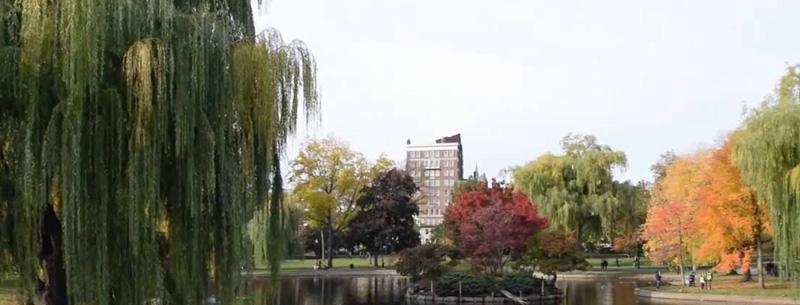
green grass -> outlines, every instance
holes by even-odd
[[[752,282],[741,282],[741,275],[715,275],[712,284],[712,290],[701,290],[697,282],[698,287],[689,287],[677,285],[669,285],[661,287],[661,291],[680,293],[700,293],[709,294],[732,295],[760,296],[779,297],[796,297],[800,296],[800,289],[795,288],[794,283],[783,281],[774,277],[768,277],[765,279],[766,285],[766,289],[760,289],[755,274]],[[655,287],[647,287],[644,289],[655,290]]]
[[[372,261],[364,258],[335,258],[333,261],[333,269],[349,269],[350,264],[353,264],[355,269],[373,269],[377,268],[371,265]],[[314,270],[314,266],[318,261],[315,259],[306,259],[304,260],[294,259],[283,261],[281,268],[282,271],[293,271]],[[394,260],[391,256],[382,257],[386,267],[387,268],[393,268]],[[256,265],[257,269],[266,269],[268,266],[260,265]],[[381,265],[381,258],[378,258],[378,264]]]
[[[619,267],[616,266],[615,257],[605,257],[609,264],[609,269],[618,268],[633,268],[633,263],[634,257],[619,257]],[[597,269],[600,269],[601,258],[587,258],[587,260],[591,265]],[[649,259],[645,257],[640,257],[641,267],[647,267],[651,265],[651,263]]]

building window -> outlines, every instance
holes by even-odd
[[[439,160],[434,160],[435,167],[439,167]]]
[[[435,158],[439,158],[440,156],[440,151],[436,150],[435,152],[434,150],[434,156]]]

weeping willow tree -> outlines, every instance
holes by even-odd
[[[764,101],[761,106],[751,111],[743,125],[740,141],[736,144],[735,159],[742,171],[746,183],[755,190],[761,201],[769,204],[776,258],[780,261],[781,275],[785,278],[791,276],[796,280],[800,270],[800,209],[800,77],[797,67],[790,67],[779,83],[775,96]]]
[[[601,238],[603,223],[610,221],[610,213],[601,213],[606,206],[614,205],[616,201],[613,191],[613,170],[626,166],[626,158],[623,152],[613,150],[607,146],[598,144],[595,137],[583,135],[569,135],[562,140],[564,155],[545,154],[523,166],[513,169],[514,187],[528,194],[533,202],[538,205],[540,211],[550,220],[553,227],[560,230],[575,231],[577,247],[588,237]]]
[[[273,29],[255,36],[249,0],[0,0],[0,196],[0,262],[24,279],[28,296],[42,291],[47,304],[143,304],[152,300],[174,304],[200,304],[213,289],[224,304],[234,304],[241,284],[240,268],[252,260],[246,228],[255,214],[268,215],[257,219],[268,234],[265,243],[278,245],[281,238],[283,185],[280,162],[287,138],[294,133],[298,116],[313,117],[319,109],[314,59],[301,41],[285,43]],[[275,251],[266,259],[276,267],[281,252]]]

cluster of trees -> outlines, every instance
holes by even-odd
[[[382,156],[374,162],[367,161],[363,155],[351,149],[347,143],[331,137],[322,139],[309,141],[301,149],[298,156],[292,163],[292,171],[290,181],[295,184],[292,194],[304,209],[303,218],[307,226],[303,235],[307,237],[307,241],[321,241],[318,247],[315,243],[308,243],[314,248],[318,249],[324,236],[324,244],[327,248],[327,266],[332,266],[334,249],[345,248],[351,250],[360,246],[373,255],[377,266],[377,253],[393,253],[419,244],[419,236],[414,227],[414,218],[419,212],[415,199],[417,187],[412,178],[404,172],[394,168],[391,161]]]
[[[713,263],[721,271],[734,270],[738,265],[745,281],[752,280],[751,268],[752,258],[756,257],[760,285],[764,288],[762,258],[762,244],[771,239],[782,277],[791,277],[800,271],[800,239],[796,232],[800,227],[797,204],[800,193],[800,169],[800,98],[800,77],[793,66],[781,80],[774,96],[769,98],[758,107],[750,111],[741,127],[728,135],[719,147],[679,156],[668,152],[655,167],[657,176],[652,192],[651,205],[643,231],[643,237],[647,240],[646,249],[655,262],[664,262],[682,267],[687,264]]]
[[[559,271],[563,271],[587,268],[588,264],[575,247],[574,235],[555,227],[550,227],[550,222],[539,214],[537,205],[532,204],[527,195],[504,183],[493,180],[490,186],[485,183],[472,183],[456,192],[454,205],[446,208],[444,224],[440,227],[442,243],[419,246],[400,253],[398,264],[398,272],[410,276],[415,280],[424,279],[435,280],[457,264],[458,260],[466,259],[474,271],[490,277],[502,276],[509,268],[532,270],[537,268],[546,274],[554,274]]]
[[[770,237],[769,206],[759,201],[753,188],[747,186],[743,179],[742,172],[736,164],[734,152],[742,134],[733,132],[720,147],[680,156],[669,154],[665,161],[665,172],[655,181],[648,218],[643,228],[643,236],[647,241],[645,247],[653,262],[677,265],[681,270],[688,264],[715,264],[717,270],[727,272],[739,267],[746,281],[751,280],[751,257],[755,253],[760,267],[762,242]],[[762,286],[764,277],[760,277]]]
[[[612,245],[616,251],[637,252],[642,241],[639,236],[639,228],[645,219],[649,197],[649,184],[645,182],[634,184],[628,181],[620,182],[613,179],[613,171],[623,169],[626,165],[626,157],[624,153],[598,143],[595,137],[587,135],[569,135],[562,140],[563,155],[548,153],[522,166],[513,168],[514,187],[528,195],[550,221],[552,226],[562,231],[574,232],[576,249],[594,250],[603,245]]]

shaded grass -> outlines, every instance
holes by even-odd
[[[796,288],[794,283],[786,281],[782,281],[774,277],[768,277],[765,279],[766,285],[766,289],[760,289],[758,285],[757,276],[754,276],[754,281],[750,282],[741,282],[741,275],[715,275],[712,285],[713,290],[702,290],[698,287],[689,287],[677,285],[669,285],[661,287],[661,291],[681,293],[698,293],[728,295],[763,296],[776,297],[796,297],[800,296],[800,289]],[[646,287],[643,289],[655,290],[655,287]]]
[[[381,267],[377,267],[371,265],[372,261],[362,258],[355,257],[353,258],[335,258],[333,261],[333,265],[332,269],[349,269],[350,264],[353,264],[355,269],[378,269]],[[314,270],[314,266],[318,261],[314,259],[306,259],[304,260],[294,259],[284,261],[281,265],[281,271],[288,271]],[[394,259],[390,256],[386,256],[382,258],[386,268],[394,268]],[[267,265],[256,265],[256,269],[267,269]],[[379,266],[381,263],[381,257],[378,261]]]
[[[617,267],[615,257],[607,257],[606,259],[609,264],[609,269],[616,268],[633,268],[633,263],[634,257],[618,257],[619,263],[619,267]],[[587,261],[594,267],[598,269],[600,268],[601,258],[587,258]],[[651,266],[651,262],[648,258],[644,257],[640,257],[640,262],[641,267]]]

